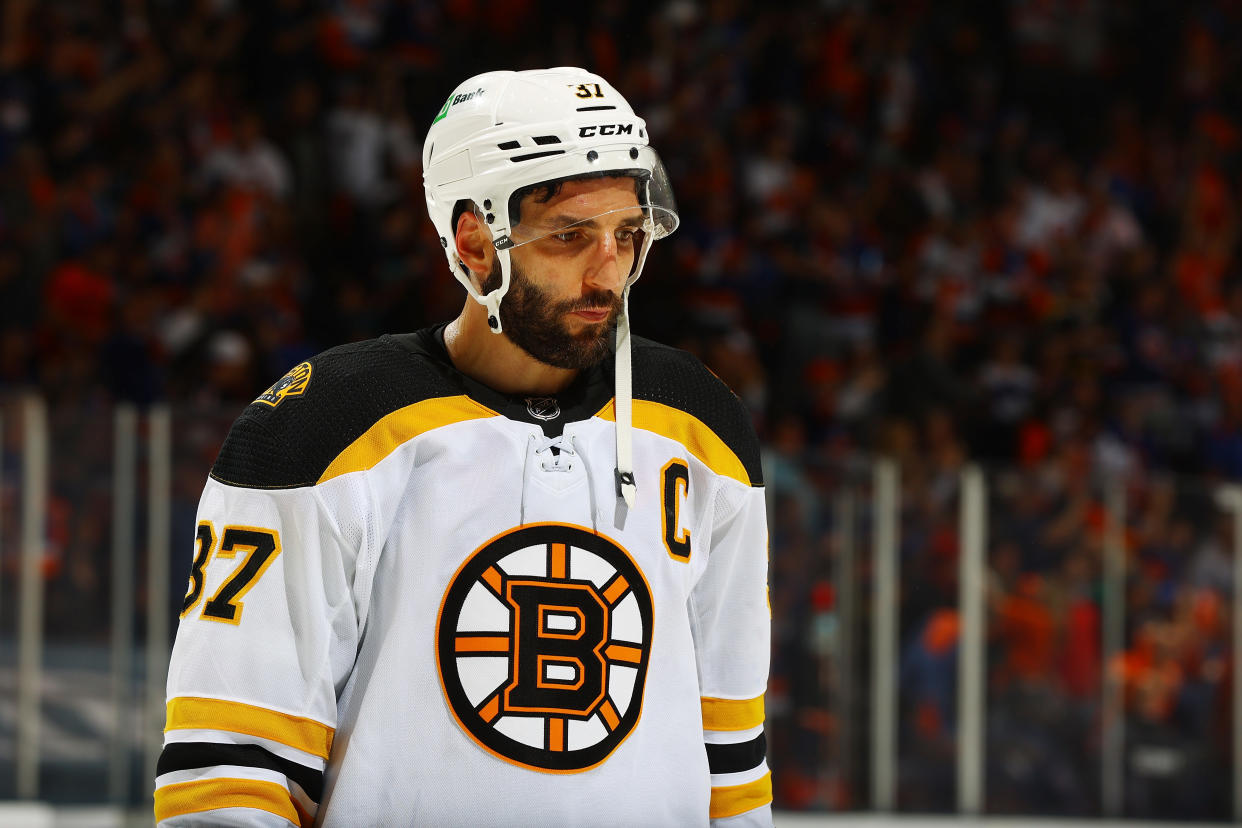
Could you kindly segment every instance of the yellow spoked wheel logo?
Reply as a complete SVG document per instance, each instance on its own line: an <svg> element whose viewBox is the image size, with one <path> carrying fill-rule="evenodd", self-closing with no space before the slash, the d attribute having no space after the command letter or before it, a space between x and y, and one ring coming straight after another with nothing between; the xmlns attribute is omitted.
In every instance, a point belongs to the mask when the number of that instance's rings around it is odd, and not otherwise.
<svg viewBox="0 0 1242 828"><path fill-rule="evenodd" d="M548 772L579 772L601 764L624 741L639 720L652 637L652 600L647 582L627 552L607 538L578 527L558 524L537 524L510 531L486 543L466 560L447 588L437 626L437 663L447 703L461 727L480 747L513 764Z"/></svg>

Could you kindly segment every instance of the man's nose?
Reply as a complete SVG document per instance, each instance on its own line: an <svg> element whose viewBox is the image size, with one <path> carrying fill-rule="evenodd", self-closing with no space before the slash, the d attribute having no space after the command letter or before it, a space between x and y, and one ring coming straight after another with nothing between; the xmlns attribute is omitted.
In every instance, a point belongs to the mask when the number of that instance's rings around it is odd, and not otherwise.
<svg viewBox="0 0 1242 828"><path fill-rule="evenodd" d="M594 246L594 253L589 271L585 276L584 281L598 288L616 292L624 278L618 242L613 233L603 233Z"/></svg>

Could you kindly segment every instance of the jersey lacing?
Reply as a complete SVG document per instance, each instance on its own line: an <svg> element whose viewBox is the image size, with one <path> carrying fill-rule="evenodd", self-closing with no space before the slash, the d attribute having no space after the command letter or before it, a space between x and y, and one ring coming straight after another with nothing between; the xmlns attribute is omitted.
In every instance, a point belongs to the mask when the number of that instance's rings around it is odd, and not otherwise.
<svg viewBox="0 0 1242 828"><path fill-rule="evenodd" d="M579 451L572 434L563 433L552 438L533 432L528 439L528 449L525 455L520 506L520 524L525 525L526 494L528 485L531 457L537 457L541 471L552 473L571 473L576 464L580 463L587 482L592 529L598 532L594 483L585 453ZM537 444L532 448L531 443Z"/></svg>

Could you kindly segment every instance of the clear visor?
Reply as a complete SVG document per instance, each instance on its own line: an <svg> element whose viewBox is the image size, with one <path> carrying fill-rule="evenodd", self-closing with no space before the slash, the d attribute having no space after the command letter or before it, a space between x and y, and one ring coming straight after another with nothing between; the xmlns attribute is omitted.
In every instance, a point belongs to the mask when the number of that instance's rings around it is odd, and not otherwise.
<svg viewBox="0 0 1242 828"><path fill-rule="evenodd" d="M574 175L520 188L509 200L510 233L496 240L497 249L510 249L537 243L567 249L586 249L602 244L615 244L622 252L628 247L637 250L672 233L680 222L666 171L655 152L647 146L586 153L588 164L594 158L601 168L600 172ZM619 166L621 160L632 166Z"/></svg>

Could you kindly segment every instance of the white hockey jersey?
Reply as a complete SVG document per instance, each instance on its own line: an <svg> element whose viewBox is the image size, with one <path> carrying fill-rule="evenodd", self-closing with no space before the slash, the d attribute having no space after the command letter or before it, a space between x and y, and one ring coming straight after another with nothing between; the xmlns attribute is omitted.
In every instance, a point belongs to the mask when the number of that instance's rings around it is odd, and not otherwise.
<svg viewBox="0 0 1242 828"><path fill-rule="evenodd" d="M453 369L438 328L335 348L297 367L246 409L229 433L201 497L191 577L169 670L165 741L155 782L155 815L160 826L626 826L771 825L771 783L765 757L763 698L768 672L767 533L757 440L742 404L689 353L634 339L634 464L638 498L627 514L616 490L611 363L589 369L558 398L516 398L497 394Z"/></svg>

